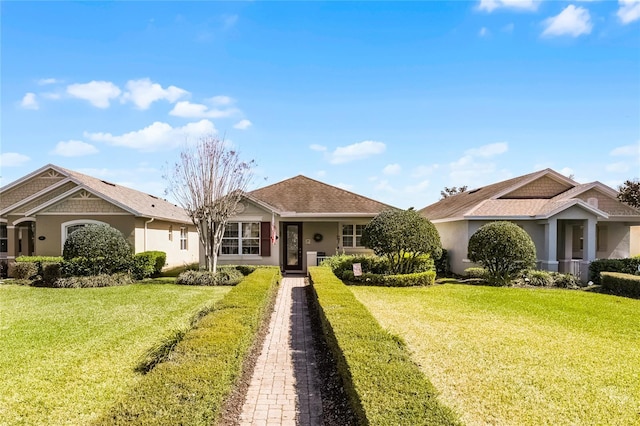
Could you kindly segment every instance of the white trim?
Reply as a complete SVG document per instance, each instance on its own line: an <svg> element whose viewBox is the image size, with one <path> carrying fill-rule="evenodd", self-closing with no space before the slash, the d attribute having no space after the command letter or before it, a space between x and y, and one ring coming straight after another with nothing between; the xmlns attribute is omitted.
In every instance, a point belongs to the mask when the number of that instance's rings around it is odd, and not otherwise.
<svg viewBox="0 0 640 426"><path fill-rule="evenodd" d="M35 222L37 218L33 217L25 217L23 218L18 219L12 223L14 226L19 224L23 222Z"/></svg>
<svg viewBox="0 0 640 426"><path fill-rule="evenodd" d="M82 224L101 224L110 225L107 223L91 219L75 219L77 220L68 221L61 224L61 252L63 251L66 240L68 236L66 234L66 229L70 226Z"/></svg>
<svg viewBox="0 0 640 426"><path fill-rule="evenodd" d="M281 216L282 219L299 218L358 218L371 218L375 217L378 213L370 213L372 212L364 213L305 213L287 212L283 212Z"/></svg>
<svg viewBox="0 0 640 426"><path fill-rule="evenodd" d="M56 197L25 213L26 215L30 215L53 205L63 200L77 192L81 190L84 190L104 201L106 201L121 208L126 211L136 216L139 216L138 212L111 199L102 195L91 189L86 187L77 181L78 186Z"/></svg>
<svg viewBox="0 0 640 426"><path fill-rule="evenodd" d="M104 212L58 212L60 213L55 212L45 212L37 214L40 216L81 216L85 215L98 216L134 216L130 213L122 212L114 212L112 213ZM143 216L135 216L138 217L145 217ZM180 222L173 222L176 223L182 223Z"/></svg>
<svg viewBox="0 0 640 426"><path fill-rule="evenodd" d="M22 205L26 204L44 195L50 191L54 190L68 183L72 183L77 184L68 177L64 179L35 193L26 198L19 201L11 205L0 211L0 215L4 215L11 211L16 209Z"/></svg>
<svg viewBox="0 0 640 426"><path fill-rule="evenodd" d="M65 172L60 169L52 164L48 164L22 177L15 181L10 183L5 186L0 188L0 192L3 192L16 186L34 177L48 169L52 169L64 176L69 177L68 173Z"/></svg>

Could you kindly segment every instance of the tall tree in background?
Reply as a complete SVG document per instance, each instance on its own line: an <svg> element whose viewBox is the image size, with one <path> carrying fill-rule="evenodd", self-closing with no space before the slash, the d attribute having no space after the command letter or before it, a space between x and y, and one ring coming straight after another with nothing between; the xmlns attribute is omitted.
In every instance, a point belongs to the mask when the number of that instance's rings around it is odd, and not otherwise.
<svg viewBox="0 0 640 426"><path fill-rule="evenodd" d="M464 192L468 189L468 185L466 185L459 187L459 188L455 186L451 187L445 187L441 192L441 199L444 199L457 194Z"/></svg>
<svg viewBox="0 0 640 426"><path fill-rule="evenodd" d="M636 178L637 179L631 180L626 180L623 184L618 187L619 192L617 196L618 200L631 206L640 209L640 180Z"/></svg>
<svg viewBox="0 0 640 426"><path fill-rule="evenodd" d="M180 154L180 158L166 176L169 184L168 192L174 195L177 202L184 208L196 227L205 252L205 265L208 270L215 273L217 268L217 258L227 220L236 212L237 205L253 176L254 161L245 162L240 159L238 152L229 149L225 141L212 136L202 137L197 144L185 147Z"/></svg>

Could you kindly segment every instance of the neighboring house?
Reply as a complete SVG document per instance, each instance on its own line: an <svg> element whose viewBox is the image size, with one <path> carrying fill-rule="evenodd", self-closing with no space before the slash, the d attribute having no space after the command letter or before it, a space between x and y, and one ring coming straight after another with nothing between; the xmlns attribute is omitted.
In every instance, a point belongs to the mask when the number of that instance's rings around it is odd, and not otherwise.
<svg viewBox="0 0 640 426"><path fill-rule="evenodd" d="M158 197L49 164L5 186L0 189L0 259L10 261L21 255L60 256L67 236L79 227L94 223L106 223L121 231L136 253L154 250L164 251L167 255L167 265L174 266L197 262L199 257L199 239L195 228L183 209Z"/></svg>
<svg viewBox="0 0 640 426"><path fill-rule="evenodd" d="M251 264L280 266L284 273L305 273L308 265L315 265L317 257L330 256L339 253L372 253L361 245L361 237L364 226L379 213L394 207L300 175L247 193L239 204L237 213L227 224L218 260L220 264Z"/></svg>
<svg viewBox="0 0 640 426"><path fill-rule="evenodd" d="M441 200L420 210L422 214L433 222L440 234L443 245L449 252L451 268L454 273L462 274L467 267L473 266L467 259L467 248L469 239L483 224L498 220L508 220L521 226L532 238L536 247L539 269L577 274L585 281L588 276L588 265L593 259L629 257L631 246L637 247L638 241L632 242L631 226L640 225L640 211L617 201L617 191L599 182L580 184L550 169L540 171L464 192ZM633 239L639 235L634 232Z"/></svg>

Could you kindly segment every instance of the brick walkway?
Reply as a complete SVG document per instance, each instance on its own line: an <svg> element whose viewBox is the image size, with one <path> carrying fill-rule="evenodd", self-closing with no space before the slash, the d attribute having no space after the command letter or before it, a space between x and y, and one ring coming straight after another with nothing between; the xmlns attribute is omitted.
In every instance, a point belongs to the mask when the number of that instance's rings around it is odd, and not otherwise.
<svg viewBox="0 0 640 426"><path fill-rule="evenodd" d="M240 425L322 425L322 404L320 395L317 370L307 302L304 277L285 277L281 282L269 328L262 350L255 367L240 419Z"/></svg>

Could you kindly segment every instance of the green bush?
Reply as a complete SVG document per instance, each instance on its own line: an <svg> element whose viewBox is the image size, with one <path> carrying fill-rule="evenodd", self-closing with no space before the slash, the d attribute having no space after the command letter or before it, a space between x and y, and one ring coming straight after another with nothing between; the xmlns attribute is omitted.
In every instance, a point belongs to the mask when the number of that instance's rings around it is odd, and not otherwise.
<svg viewBox="0 0 640 426"><path fill-rule="evenodd" d="M217 424L226 401L241 377L247 356L257 337L260 326L267 319L277 291L280 273L278 268L259 268L230 291L215 307L212 311L198 321L197 326L187 332L171 351L170 362L161 362L145 375L111 409L94 422L94 426L143 425L204 425Z"/></svg>
<svg viewBox="0 0 640 426"><path fill-rule="evenodd" d="M115 260L103 257L94 258L82 257L77 257L72 259L64 260L61 265L61 270L63 277L80 276L94 276L115 273L128 272L131 267L131 260L123 260L119 263Z"/></svg>
<svg viewBox="0 0 640 426"><path fill-rule="evenodd" d="M547 287L551 286L555 283L553 277L550 272L541 270L528 270L524 272L525 282L530 285L534 286Z"/></svg>
<svg viewBox="0 0 640 426"><path fill-rule="evenodd" d="M60 278L54 282L53 281L52 287L61 288L83 288L106 287L126 285L133 283L131 277L128 273L116 273L114 274L106 274L87 276L73 276Z"/></svg>
<svg viewBox="0 0 640 426"><path fill-rule="evenodd" d="M35 279L38 274L38 263L30 261L22 261L20 262L16 262L11 264L9 274L14 278L20 280L28 280Z"/></svg>
<svg viewBox="0 0 640 426"><path fill-rule="evenodd" d="M346 391L360 424L383 425L450 425L460 424L452 410L438 402L436 389L412 360L408 350L401 339L384 330L344 284L326 267L312 267L309 270L315 296L314 300L320 315L323 333L333 354Z"/></svg>
<svg viewBox="0 0 640 426"><path fill-rule="evenodd" d="M107 224L90 224L71 233L65 242L63 250L63 257L65 261L71 261L78 258L84 258L88 260L84 265L87 273L84 275L97 275L128 271L131 266L132 258L132 249L121 232Z"/></svg>
<svg viewBox="0 0 640 426"><path fill-rule="evenodd" d="M258 267L254 265L238 265L234 267L239 271L245 276L246 276L250 274L255 271Z"/></svg>
<svg viewBox="0 0 640 426"><path fill-rule="evenodd" d="M361 263L361 268L363 273L384 274L390 270L388 260L380 256L366 255L352 255L342 254L329 257L322 261L321 265L330 267L336 276L342 277L345 271L353 271L353 263Z"/></svg>
<svg viewBox="0 0 640 426"><path fill-rule="evenodd" d="M446 277L451 275L448 251L443 248L441 257L434 261L435 265L435 269L438 277Z"/></svg>
<svg viewBox="0 0 640 426"><path fill-rule="evenodd" d="M42 266L42 271L41 275L43 284L45 286L52 286L56 281L62 277L62 269L61 262L57 262L55 263L42 263L41 268Z"/></svg>
<svg viewBox="0 0 640 426"><path fill-rule="evenodd" d="M472 261L478 263L487 270L489 283L496 285L508 285L519 272L534 267L536 260L536 248L531 238L524 230L514 223L506 221L498 221L484 224L470 237L468 245L468 258Z"/></svg>
<svg viewBox="0 0 640 426"><path fill-rule="evenodd" d="M487 273L486 269L479 267L471 267L465 269L464 272L465 277L475 279L484 279L487 277Z"/></svg>
<svg viewBox="0 0 640 426"><path fill-rule="evenodd" d="M423 286L435 284L436 271L428 271L409 274L387 275L364 273L360 276L355 276L352 271L344 271L343 274L342 279L346 284L355 285L367 285L374 286L397 287Z"/></svg>
<svg viewBox="0 0 640 426"><path fill-rule="evenodd" d="M19 263L22 262L28 262L55 263L59 263L63 261L63 257L59 256L19 256L14 260Z"/></svg>
<svg viewBox="0 0 640 426"><path fill-rule="evenodd" d="M560 273L554 272L550 272L553 280L553 286L560 288L574 289L578 288L582 286L582 284L579 278L571 274Z"/></svg>
<svg viewBox="0 0 640 426"><path fill-rule="evenodd" d="M640 276L629 274L614 272L602 272L601 275L602 288L607 292L612 294L637 298L640 297Z"/></svg>
<svg viewBox="0 0 640 426"><path fill-rule="evenodd" d="M611 259L600 259L592 261L589 266L589 279L595 284L601 284L601 272L617 272L638 275L638 266L640 266L640 257L631 257L633 258Z"/></svg>
<svg viewBox="0 0 640 426"><path fill-rule="evenodd" d="M134 279L139 280L146 278L155 277L159 276L163 267L166 262L166 253L161 251L147 251L134 254L131 271Z"/></svg>
<svg viewBox="0 0 640 426"><path fill-rule="evenodd" d="M236 285L245 277L239 270L232 266L233 267L219 267L215 274L208 271L198 271L188 270L181 273L176 279L176 284L185 285L210 286L227 285Z"/></svg>

